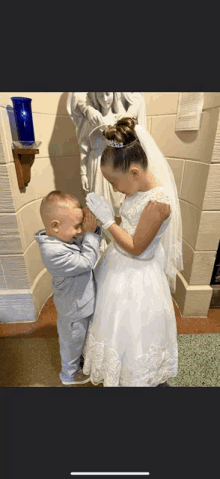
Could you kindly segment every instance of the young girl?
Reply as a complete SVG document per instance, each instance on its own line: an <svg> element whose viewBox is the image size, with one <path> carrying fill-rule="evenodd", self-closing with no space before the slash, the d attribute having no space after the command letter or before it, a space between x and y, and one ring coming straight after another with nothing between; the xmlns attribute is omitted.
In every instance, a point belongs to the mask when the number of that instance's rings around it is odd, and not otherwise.
<svg viewBox="0 0 220 479"><path fill-rule="evenodd" d="M113 190L123 192L127 196L121 208L121 226L116 225L111 206L105 198L92 193L88 195L86 201L89 208L102 223L104 229L108 229L115 240L109 245L94 271L97 284L96 305L92 323L89 330L84 351L84 374L90 374L90 380L94 385L103 382L105 386L156 386L177 375L178 365L177 333L175 315L169 285L175 291L176 275L177 269L182 270L181 218L178 198L175 183L171 169L149 133L129 117L118 121L115 126L106 128L104 134L107 144L101 158L101 168L103 176L112 184Z"/></svg>

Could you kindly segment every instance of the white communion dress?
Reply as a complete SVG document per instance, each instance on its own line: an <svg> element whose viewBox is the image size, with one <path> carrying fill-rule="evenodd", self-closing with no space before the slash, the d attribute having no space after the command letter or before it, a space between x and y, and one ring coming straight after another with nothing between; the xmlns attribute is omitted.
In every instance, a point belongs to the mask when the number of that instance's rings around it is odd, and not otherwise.
<svg viewBox="0 0 220 479"><path fill-rule="evenodd" d="M133 256L127 252L115 242L110 243L98 263L94 271L97 285L97 293L95 310L93 318L89 328L84 350L84 374L90 374L90 380L95 385L101 382L107 387L155 387L159 384L164 382L170 377L176 377L178 370L178 358L177 331L175 315L169 284L164 269L164 250L160 239L171 218L172 210L170 216L164 221L155 237L147 249L139 256ZM121 215L122 221L120 226L124 231L133 236L143 209L150 200L170 204L168 196L163 193L163 187L155 187L147 192L139 192L126 198L121 208Z"/></svg>

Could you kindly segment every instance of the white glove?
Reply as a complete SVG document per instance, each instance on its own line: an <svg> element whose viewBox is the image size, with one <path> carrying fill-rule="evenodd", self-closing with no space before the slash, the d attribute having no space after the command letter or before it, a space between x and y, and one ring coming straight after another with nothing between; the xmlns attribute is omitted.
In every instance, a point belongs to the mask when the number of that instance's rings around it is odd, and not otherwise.
<svg viewBox="0 0 220 479"><path fill-rule="evenodd" d="M81 181L82 187L85 192L89 192L89 188L88 179L86 175L81 175Z"/></svg>
<svg viewBox="0 0 220 479"><path fill-rule="evenodd" d="M111 205L104 197L104 196L99 197L96 193L89 193L86 198L86 203L89 208L96 217L97 218L101 221L103 228L103 229L107 229L115 222L113 209Z"/></svg>

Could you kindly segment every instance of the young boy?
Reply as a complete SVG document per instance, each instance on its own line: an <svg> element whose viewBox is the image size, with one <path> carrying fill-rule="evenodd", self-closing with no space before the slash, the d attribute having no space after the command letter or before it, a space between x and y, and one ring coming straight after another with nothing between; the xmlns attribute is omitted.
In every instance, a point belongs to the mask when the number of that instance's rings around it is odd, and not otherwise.
<svg viewBox="0 0 220 479"><path fill-rule="evenodd" d="M97 260L101 239L100 229L97 225L95 217L88 208L83 209L77 199L58 190L49 193L41 202L40 213L45 229L38 231L34 236L40 247L43 263L53 278L52 284L54 291L54 301L57 311L57 326L59 338L62 370L59 377L64 385L89 383L89 376L85 376L79 368L81 355L84 345L89 322L94 311L95 303L95 282L93 270Z"/></svg>

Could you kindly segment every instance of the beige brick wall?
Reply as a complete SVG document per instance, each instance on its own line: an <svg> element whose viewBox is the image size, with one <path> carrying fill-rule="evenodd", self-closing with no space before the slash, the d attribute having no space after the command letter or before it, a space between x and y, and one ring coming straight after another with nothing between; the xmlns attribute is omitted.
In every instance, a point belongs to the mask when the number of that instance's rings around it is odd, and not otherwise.
<svg viewBox="0 0 220 479"><path fill-rule="evenodd" d="M178 192L182 217L183 254L184 270L179 274L176 293L173 295L181 310L183 316L206 316L207 314L212 292L209 286L220 236L220 118L219 112L220 106L220 93L205 92L204 97L204 103L199 131L175 132L175 124L179 97L180 93L163 93L145 93L147 120L148 129L167 159L174 174Z"/></svg>
<svg viewBox="0 0 220 479"><path fill-rule="evenodd" d="M67 93L39 93L11 92L9 93L0 93L0 246L0 298L0 322L19 321L35 321L45 302L52 293L51 276L45 269L41 257L38 245L34 238L34 233L44 227L40 217L39 210L41 200L50 190L59 189L78 197L81 202L85 204L80 182L79 165L80 158L75 128L66 110ZM31 181L24 191L19 189L11 147L12 141L16 139L15 130L11 129L7 107L12 105L11 96L23 96L32 98L32 110L35 136L35 140L43 142L39 148L39 154L35 156L35 161L31 169ZM25 306L26 298L28 307Z"/></svg>
<svg viewBox="0 0 220 479"><path fill-rule="evenodd" d="M80 158L75 129L66 110L67 93L39 93L11 92L0 94L0 254L0 322L17 321L32 321L36 320L43 305L52 293L51 276L45 269L41 259L38 245L34 239L34 233L43 227L39 212L39 208L42 197L55 188L77 196L84 206L84 198L81 187L79 169ZM206 93L199 132L175 132L175 125L179 96L179 92L144 92L146 107L146 120L147 128L168 160L175 177L179 197L183 224L183 248L184 270L179 274L177 284L177 293L174 298L180 306L183 315L206 315L211 291L209 284L214 263L217 245L220 234L220 169L218 132L220 127L219 121L220 93ZM36 141L42 141L39 154L35 156L35 161L31 169L31 180L25 191L19 191L11 147L13 137L6 107L12 105L11 96L24 96L32 98L32 107L35 137ZM16 311L16 297L18 306Z"/></svg>

